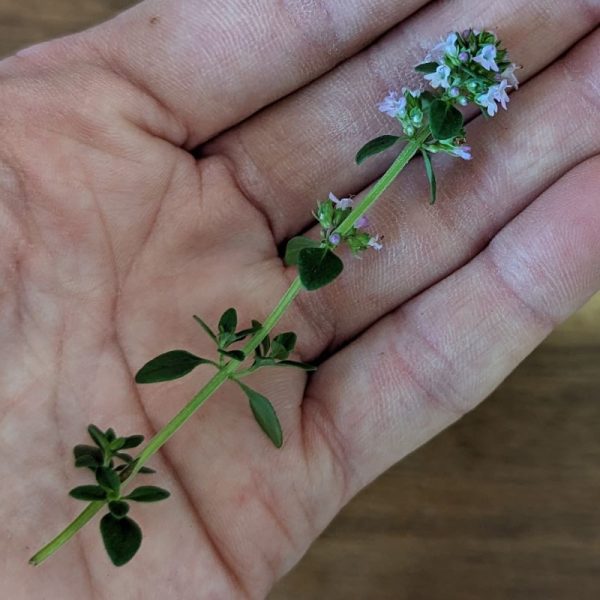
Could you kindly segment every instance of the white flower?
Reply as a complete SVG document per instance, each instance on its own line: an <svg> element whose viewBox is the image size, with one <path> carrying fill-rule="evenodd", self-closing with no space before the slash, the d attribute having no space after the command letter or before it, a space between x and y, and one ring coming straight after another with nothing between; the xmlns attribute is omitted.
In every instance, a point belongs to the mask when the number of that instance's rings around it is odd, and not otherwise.
<svg viewBox="0 0 600 600"><path fill-rule="evenodd" d="M450 150L450 154L461 158L465 160L472 160L471 151L471 147L467 145L462 145L453 148Z"/></svg>
<svg viewBox="0 0 600 600"><path fill-rule="evenodd" d="M502 108L506 110L509 99L508 95L506 91L508 84L508 80L503 80L498 84L492 85L486 93L479 95L476 99L477 104L487 109L487 114L490 116L494 116L498 109L496 102L501 104Z"/></svg>
<svg viewBox="0 0 600 600"><path fill-rule="evenodd" d="M447 38L434 46L425 58L425 62L436 62L441 63L446 55L451 56L456 56L458 52L458 49L456 45L457 37L457 32L453 32L448 34Z"/></svg>
<svg viewBox="0 0 600 600"><path fill-rule="evenodd" d="M352 198L344 198L340 199L332 193L329 193L329 200L335 205L337 209L346 210L352 207L353 203Z"/></svg>
<svg viewBox="0 0 600 600"><path fill-rule="evenodd" d="M410 94L413 98L417 98L420 97L421 93L421 89L416 89L412 90L408 88L406 86L402 88L402 94L405 95L406 93Z"/></svg>
<svg viewBox="0 0 600 600"><path fill-rule="evenodd" d="M507 80L509 85L517 90L519 83L514 73L515 70L520 67L512 62L500 75L500 77Z"/></svg>
<svg viewBox="0 0 600 600"><path fill-rule="evenodd" d="M504 110L507 110L507 104L509 101L509 97L506 91L509 82L505 79L498 84L491 87L494 91L493 96L496 101L499 102Z"/></svg>
<svg viewBox="0 0 600 600"><path fill-rule="evenodd" d="M435 88L441 87L446 88L450 87L448 79L450 75L451 71L449 67L445 65L439 65L435 72L424 75L424 78L429 81L431 86Z"/></svg>
<svg viewBox="0 0 600 600"><path fill-rule="evenodd" d="M495 91L493 85L486 93L478 95L476 99L477 104L487 109L487 113L491 118L495 115L498 109L496 103L494 95Z"/></svg>
<svg viewBox="0 0 600 600"><path fill-rule="evenodd" d="M370 247L377 251L380 251L383 247L382 243L378 240L380 239L379 235L374 236L376 237L371 237L367 244Z"/></svg>
<svg viewBox="0 0 600 600"><path fill-rule="evenodd" d="M399 92L390 91L383 101L378 106L379 111L384 113L394 118L404 116L406 113L406 98L398 93Z"/></svg>
<svg viewBox="0 0 600 600"><path fill-rule="evenodd" d="M497 53L496 46L493 44L489 44L482 47L478 53L473 59L473 61L481 65L484 69L493 71L498 72L499 70L498 66L495 61Z"/></svg>

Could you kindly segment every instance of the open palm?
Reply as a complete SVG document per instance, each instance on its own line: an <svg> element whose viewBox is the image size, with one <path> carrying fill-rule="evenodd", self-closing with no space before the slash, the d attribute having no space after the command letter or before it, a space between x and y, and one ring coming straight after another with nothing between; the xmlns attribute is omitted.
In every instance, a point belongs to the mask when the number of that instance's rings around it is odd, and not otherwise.
<svg viewBox="0 0 600 600"><path fill-rule="evenodd" d="M241 1L149 0L110 23L80 35L31 49L0 63L0 365L0 406L2 579L7 598L261 598L301 555L347 500L382 471L478 403L558 324L600 287L599 125L598 96L598 4L592 1L549 4L541 1L494 3L369 0L266 3ZM173 383L142 387L133 384L133 374L149 357L177 347L207 356L212 348L191 317L194 312L213 324L224 309L234 305L245 322L266 316L295 275L279 259L278 245L311 225L310 211L331 189L339 195L360 192L387 166L389 154L357 169L351 162L355 151L367 139L394 129L372 106L388 89L415 81L410 69L445 31L468 26L495 27L515 61L524 63L523 84L508 113L487 122L478 117L467 127L476 160L468 164L441 157L437 164L442 194L436 207L426 207L426 181L419 164L412 165L369 217L375 230L385 235L385 252L349 261L342 277L323 291L302 294L278 329L298 331L300 358L322 362L314 377L283 369L255 375L251 384L275 403L285 435L284 448L276 451L255 424L244 397L234 385L223 387L150 463L160 472L146 480L171 489L172 497L162 505L133 507L146 535L140 554L124 568L115 570L104 555L96 526L89 526L47 563L32 571L27 557L81 509L65 492L88 479L71 466L70 447L83 441L90 421L125 434L157 431L197 390L211 373L207 366Z"/></svg>

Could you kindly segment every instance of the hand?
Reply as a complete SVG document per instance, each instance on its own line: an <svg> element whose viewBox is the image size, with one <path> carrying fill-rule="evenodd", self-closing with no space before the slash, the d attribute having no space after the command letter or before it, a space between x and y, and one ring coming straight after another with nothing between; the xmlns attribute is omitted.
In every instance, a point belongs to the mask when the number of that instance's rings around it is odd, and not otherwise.
<svg viewBox="0 0 600 600"><path fill-rule="evenodd" d="M126 592L128 598L260 598L293 565L346 501L373 478L480 402L549 332L600 287L599 119L597 2L553 3L551 14L546 2L488 3L484 14L468 2L434 3L385 0L301 3L148 1L97 29L28 50L0 63L0 254L0 376L1 536L5 542L2 575L6 597L107 598ZM151 481L170 489L173 496L162 505L134 507L146 535L140 554L123 570L110 566L94 524L37 570L27 565L27 558L81 508L65 491L88 480L71 466L70 447L83 441L87 423L152 435L195 393L209 373L200 371L173 384L136 387L132 374L153 355L180 346L205 355L210 349L191 315L195 313L214 323L223 309L234 305L246 321L267 315L294 275L278 258L278 244L309 226L314 203L332 191L341 196L364 189L389 163L389 154L356 168L352 156L367 139L394 130L394 123L373 108L387 90L416 80L411 71L428 46L449 30L473 25L495 28L514 60L525 65L509 112L488 122L476 117L467 128L475 159L468 164L442 156L436 161L441 193L436 207L427 207L427 183L420 164L411 165L369 217L375 229L385 235L385 251L348 263L344 275L328 289L302 295L282 324L299 332L301 360L323 360L313 378L283 369L257 374L252 384L276 404L287 441L277 452L254 423L245 399L233 385L226 386L173 438L151 464L160 471ZM363 49L390 28L390 32L369 49Z"/></svg>

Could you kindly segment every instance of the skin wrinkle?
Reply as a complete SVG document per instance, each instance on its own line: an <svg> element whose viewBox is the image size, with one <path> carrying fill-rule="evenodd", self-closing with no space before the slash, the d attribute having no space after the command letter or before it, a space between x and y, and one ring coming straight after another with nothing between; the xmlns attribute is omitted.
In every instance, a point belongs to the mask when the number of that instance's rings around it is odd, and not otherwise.
<svg viewBox="0 0 600 600"><path fill-rule="evenodd" d="M56 380L50 395L49 401L51 405L52 414L54 423L54 428L58 433L57 439L58 455L64 460L60 460L62 474L65 484L65 489L70 487L69 475L67 471L65 457L67 453L66 448L66 438L63 437L61 429L61 419L59 418L58 405L60 396L59 391L61 384L61 376L63 373L63 363L66 327L66 321L63 317L58 335L56 351L52 354L55 356L55 364L54 371L56 375ZM91 569L91 560L81 537L77 535L77 544L79 548L79 553L82 558L86 579L90 594L90 598L94 600L96 596L93 577ZM66 521L70 517L66 509L66 504L61 504L64 508L63 512Z"/></svg>
<svg viewBox="0 0 600 600"><path fill-rule="evenodd" d="M257 498L269 516L271 521L283 536L293 553L297 555L297 544L290 529L286 524L286 520L279 513L275 508L274 496L272 492L268 487L264 479L257 470L250 468L250 475ZM275 575L274 579L277 579L281 572L280 566L276 565L271 565ZM267 496L266 490L270 492Z"/></svg>
<svg viewBox="0 0 600 600"><path fill-rule="evenodd" d="M115 75L119 83L127 88L131 88L141 94L145 100L153 104L168 123L167 127L159 127L163 131L154 130L146 120L142 123L134 120L137 115L133 111L125 117L129 121L146 133L161 140L166 141L177 147L186 148L190 134L184 123L175 112L171 110L159 96L152 93L144 79L137 77L134 69L126 73L121 67L118 61L112 60L105 45L98 43L97 39L91 36L90 44L94 51L95 55L100 60L100 65L92 62L93 67L102 66L110 73ZM151 123L158 129L158 119Z"/></svg>
<svg viewBox="0 0 600 600"><path fill-rule="evenodd" d="M355 468L342 433L336 426L334 420L325 403L306 393L301 406L301 433L303 440L303 448L313 448L313 456L318 454L314 450L317 445L313 438L315 433L320 446L327 449L329 458L332 459L333 471L337 475L340 500L338 504L340 508L352 497L351 483L358 478L358 473Z"/></svg>
<svg viewBox="0 0 600 600"><path fill-rule="evenodd" d="M126 287L126 283L135 267L138 261L144 255L144 250L152 239L158 223L164 203L164 201L172 185L174 176L177 166L177 160L174 159L164 188L160 195L161 200L159 201L152 217L146 233L142 238L137 251L133 255L129 265L125 269L121 279L120 289Z"/></svg>
<svg viewBox="0 0 600 600"><path fill-rule="evenodd" d="M331 314L328 306L323 311L323 305L327 304L327 299L322 297L320 306L322 313L315 308L314 304L305 300L308 294L299 294L288 311L290 321L296 323L299 319L302 329L309 330L298 341L298 346L296 350L305 362L315 361L320 363L320 357L326 353L332 346L337 337L335 320L327 318L324 314ZM285 267L284 273L290 286L297 274L293 267ZM302 351L305 346L309 348L316 348L318 351Z"/></svg>
<svg viewBox="0 0 600 600"><path fill-rule="evenodd" d="M231 159L225 155L221 154L216 156L224 166L233 183L236 188L247 202L255 211L258 217L262 220L272 239L275 240L275 236L273 226L270 215L268 213L251 195L248 190L243 188L241 179L239 177ZM202 163L202 158L198 162L198 170L200 170Z"/></svg>
<svg viewBox="0 0 600 600"><path fill-rule="evenodd" d="M308 504L303 500L306 493L305 488L299 489L298 483L295 480L292 484L292 488L295 494L297 501L297 505L301 510L311 538L315 537L320 533L320 529L316 525L316 514L308 508ZM299 437L302 448L302 453L303 461L306 466L306 471L310 480L312 472L309 466L306 447L306 437L302 431ZM306 545L302 552L302 553L306 550Z"/></svg>
<svg viewBox="0 0 600 600"><path fill-rule="evenodd" d="M524 299L508 281L502 274L502 267L494 260L493 241L488 249L478 256L484 261L487 273L493 278L496 285L519 305L524 309L524 313L529 315L529 319L536 328L546 332L547 336L561 321L546 313L540 307L535 307Z"/></svg>
<svg viewBox="0 0 600 600"><path fill-rule="evenodd" d="M281 10L286 14L288 18L301 33L308 45L322 48L326 54L335 56L339 51L340 43L340 38L328 5L330 0L279 0L278 3ZM305 34L304 20L298 13L308 13L309 21L319 22L320 27L324 27L324 31L317 37ZM319 13L319 17L315 18L311 13ZM324 42L319 41L327 39L328 43Z"/></svg>
<svg viewBox="0 0 600 600"><path fill-rule="evenodd" d="M218 537L213 533L208 524L203 518L200 507L194 500L179 474L168 456L167 451L162 451L161 456L169 472L175 481L182 494L184 500L190 510L197 527L198 538L202 541L208 540L214 555L221 566L232 587L237 589L242 593L243 597L248 598L252 597L247 590L242 579L238 574L233 565L232 561L223 550L221 543L217 541ZM143 406L140 398L140 404L143 410Z"/></svg>
<svg viewBox="0 0 600 600"><path fill-rule="evenodd" d="M410 360L406 358L401 348L395 345L393 338L388 345L389 354L391 355L394 369L398 370L403 376L403 387L412 386L427 404L433 407L432 413L440 410L450 415L453 421L460 418L473 408L472 403L459 401L462 395L458 393L453 386L450 387L454 397L451 399L448 394L441 393L435 390L431 384L424 381L418 374L418 367L415 367ZM422 336L418 336L419 341Z"/></svg>

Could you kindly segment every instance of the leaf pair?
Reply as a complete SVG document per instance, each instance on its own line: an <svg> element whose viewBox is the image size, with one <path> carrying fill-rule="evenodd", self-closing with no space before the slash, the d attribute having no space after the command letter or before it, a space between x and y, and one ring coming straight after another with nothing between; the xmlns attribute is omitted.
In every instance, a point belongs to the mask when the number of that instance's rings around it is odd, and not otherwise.
<svg viewBox="0 0 600 600"><path fill-rule="evenodd" d="M88 432L93 441L96 445L94 446L83 444L76 445L73 450L75 463L77 468L86 467L94 471L105 464L109 464L115 456L121 458L119 450L137 447L144 441L144 435L135 435L123 437L117 437L114 431L111 427L105 432L91 423L88 427Z"/></svg>
<svg viewBox="0 0 600 600"><path fill-rule="evenodd" d="M276 336L271 340L268 334L264 337L261 343L255 350L255 358L252 366L252 370L262 367L275 366L292 367L299 368L306 371L313 371L317 369L312 365L298 361L288 360L289 355L292 353L296 345L297 337L294 332L286 332Z"/></svg>
<svg viewBox="0 0 600 600"><path fill-rule="evenodd" d="M131 518L127 516L130 508L125 499L140 502L154 502L164 500L170 496L168 491L155 486L139 486L123 499L111 500L108 504L109 512L100 520L100 531L106 551L110 559L115 566L121 566L130 561L140 548L142 540L142 531L138 524ZM106 490L99 486L81 486L71 491L71 495L78 499L90 501L106 499Z"/></svg>
<svg viewBox="0 0 600 600"><path fill-rule="evenodd" d="M148 362L138 371L135 377L136 383L144 384L170 381L183 377L202 364L210 364L218 368L218 364L212 360L197 356L185 350L173 350L159 355ZM193 317L217 346L217 351L222 355L241 362L246 358L243 350L227 350L230 345L256 333L261 327L260 323L253 321L252 327L236 331L238 323L237 311L233 308L229 308L221 315L218 325L218 329L215 333L206 322L196 315Z"/></svg>
<svg viewBox="0 0 600 600"><path fill-rule="evenodd" d="M218 327L219 333L217 337L217 343L219 352L237 360L244 360L244 353L238 350L228 352L224 351L227 347L236 342L240 341L260 330L261 324L256 321L252 321L252 327L236 331L238 322L237 311L233 308L229 308L224 312L219 321ZM198 320L200 318L194 317Z"/></svg>

